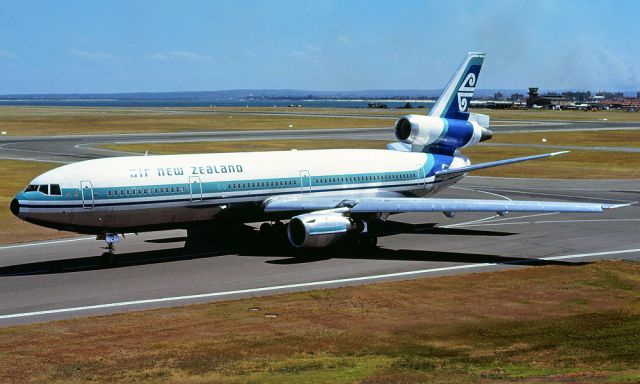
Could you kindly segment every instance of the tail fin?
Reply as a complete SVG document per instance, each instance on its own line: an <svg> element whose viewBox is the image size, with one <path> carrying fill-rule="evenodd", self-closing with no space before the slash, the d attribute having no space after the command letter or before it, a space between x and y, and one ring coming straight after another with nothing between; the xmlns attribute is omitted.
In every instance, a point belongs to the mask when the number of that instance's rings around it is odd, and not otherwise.
<svg viewBox="0 0 640 384"><path fill-rule="evenodd" d="M485 53L470 52L454 74L430 111L429 116L452 119L464 120L468 120L469 115L468 110L484 59Z"/></svg>

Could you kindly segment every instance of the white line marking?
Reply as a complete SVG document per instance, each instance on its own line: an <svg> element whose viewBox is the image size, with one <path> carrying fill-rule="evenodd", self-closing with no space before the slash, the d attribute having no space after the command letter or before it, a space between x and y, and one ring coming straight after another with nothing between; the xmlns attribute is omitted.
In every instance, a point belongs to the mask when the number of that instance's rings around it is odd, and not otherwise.
<svg viewBox="0 0 640 384"><path fill-rule="evenodd" d="M499 215L492 215L492 216L470 221L442 226L437 226L440 228L454 228L460 226L464 226L468 224L484 222L499 217ZM490 192L484 191L478 189L470 188L466 188L458 186L452 186L451 189L455 189L464 190L470 191L478 193L482 193L497 196L504 199L511 201L509 197Z"/></svg>
<svg viewBox="0 0 640 384"><path fill-rule="evenodd" d="M465 226L465 227L480 226L496 226L505 225L540 224L546 224L565 223L588 222L633 222L640 221L640 219L577 219L573 220L533 221L514 222L498 223L494 222L482 223L473 223Z"/></svg>
<svg viewBox="0 0 640 384"><path fill-rule="evenodd" d="M455 224L446 227L466 226L483 225L493 224L493 223L511 220L527 218L531 217L535 217L560 214L557 212L552 212L548 213L544 213L527 215L513 217L499 218L495 220L488 221L484 221L480 220L465 223ZM508 223L499 223L502 224L510 224ZM492 217L498 217L497 215Z"/></svg>
<svg viewBox="0 0 640 384"><path fill-rule="evenodd" d="M623 250L569 255L530 259L517 260L501 263L486 263L459 265L455 266L376 275L320 281L238 290L170 297L130 301L66 308L0 315L0 320L56 314L100 309L169 302L218 297L242 294L266 292L288 289L318 286L385 279L397 277L410 276L456 270L475 269L492 266L514 264L524 264L534 262L538 260L549 261L601 256L620 254L636 253L640 252L640 248Z"/></svg>
<svg viewBox="0 0 640 384"><path fill-rule="evenodd" d="M490 192L475 188L466 188L458 186L452 186L451 189L454 189L465 190L480 193L487 194L499 197L509 201L512 201L512 199L506 196L501 195L496 193Z"/></svg>
<svg viewBox="0 0 640 384"><path fill-rule="evenodd" d="M30 243L20 244L5 246L0 246L0 250L26 247L46 245L51 244L55 244L71 242L90 240L95 240L95 237L85 237L81 238L76 238L60 240L47 241L34 243Z"/></svg>
<svg viewBox="0 0 640 384"><path fill-rule="evenodd" d="M71 162L62 161L50 160L31 158L24 158L4 157L0 157L0 159L6 160L25 161L43 162L47 163L68 164Z"/></svg>
<svg viewBox="0 0 640 384"><path fill-rule="evenodd" d="M494 218L496 218L500 216L498 215L494 215L492 216L491 216L475 220L459 223L442 226L437 226L440 228L454 228L459 226L463 226L472 225L472 224L486 222Z"/></svg>
<svg viewBox="0 0 640 384"><path fill-rule="evenodd" d="M527 189L521 190L515 190L503 189L499 188L485 187L485 188L497 191L522 194L527 194L545 196L564 197L580 199L596 200L609 201L623 202L628 203L637 203L637 201L617 199L604 198L585 196L574 195L558 194L548 193L532 192L525 190Z"/></svg>

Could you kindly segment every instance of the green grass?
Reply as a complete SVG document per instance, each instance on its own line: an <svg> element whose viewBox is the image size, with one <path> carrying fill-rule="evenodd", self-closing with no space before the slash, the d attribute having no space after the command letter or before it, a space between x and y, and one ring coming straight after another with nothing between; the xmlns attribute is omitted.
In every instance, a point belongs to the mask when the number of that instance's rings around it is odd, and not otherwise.
<svg viewBox="0 0 640 384"><path fill-rule="evenodd" d="M145 311L14 327L0 329L0 381L4 383L33 382L76 383L82 382L193 383L221 382L226 383L334 383L509 382L538 383L554 381L565 382L633 382L640 378L640 264L628 262L600 262L583 265L533 267L507 271L415 280L282 295L168 309ZM276 313L276 318L266 318L265 313Z"/></svg>

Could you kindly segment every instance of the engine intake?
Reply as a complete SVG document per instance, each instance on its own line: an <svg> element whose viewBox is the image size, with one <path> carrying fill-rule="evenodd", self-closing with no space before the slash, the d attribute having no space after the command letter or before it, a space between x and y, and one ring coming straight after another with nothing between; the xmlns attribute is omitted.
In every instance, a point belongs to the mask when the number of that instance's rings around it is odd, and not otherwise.
<svg viewBox="0 0 640 384"><path fill-rule="evenodd" d="M394 130L396 138L404 143L422 146L433 146L449 148L453 150L464 147L473 145L481 141L487 140L491 138L492 132L482 125L483 121L479 120L477 116L470 116L470 121L434 117L421 115L406 115L397 120ZM488 116L486 116L486 124L488 127Z"/></svg>
<svg viewBox="0 0 640 384"><path fill-rule="evenodd" d="M288 225L287 233L289 241L294 247L299 248L324 247L336 243L351 233L355 233L359 231L359 226L350 218L338 213L310 213L293 217L290 221Z"/></svg>

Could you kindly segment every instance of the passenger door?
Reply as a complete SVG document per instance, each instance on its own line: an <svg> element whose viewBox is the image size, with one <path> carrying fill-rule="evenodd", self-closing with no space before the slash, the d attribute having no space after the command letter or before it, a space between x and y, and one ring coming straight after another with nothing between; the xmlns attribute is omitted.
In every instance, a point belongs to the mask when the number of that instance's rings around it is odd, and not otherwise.
<svg viewBox="0 0 640 384"><path fill-rule="evenodd" d="M191 200L193 202L201 201L202 199L202 187L200 179L198 176L190 176L189 179L190 188Z"/></svg>
<svg viewBox="0 0 640 384"><path fill-rule="evenodd" d="M419 181L419 186L424 189L426 180L425 176L425 172L423 166L419 164L417 168L417 173Z"/></svg>
<svg viewBox="0 0 640 384"><path fill-rule="evenodd" d="M90 209L94 207L94 199L92 185L90 181L81 181L80 183L81 195L83 203L83 208L88 209Z"/></svg>
<svg viewBox="0 0 640 384"><path fill-rule="evenodd" d="M308 195L311 191L311 179L310 174L308 170L300 170L301 189L301 193L303 194L307 193Z"/></svg>

